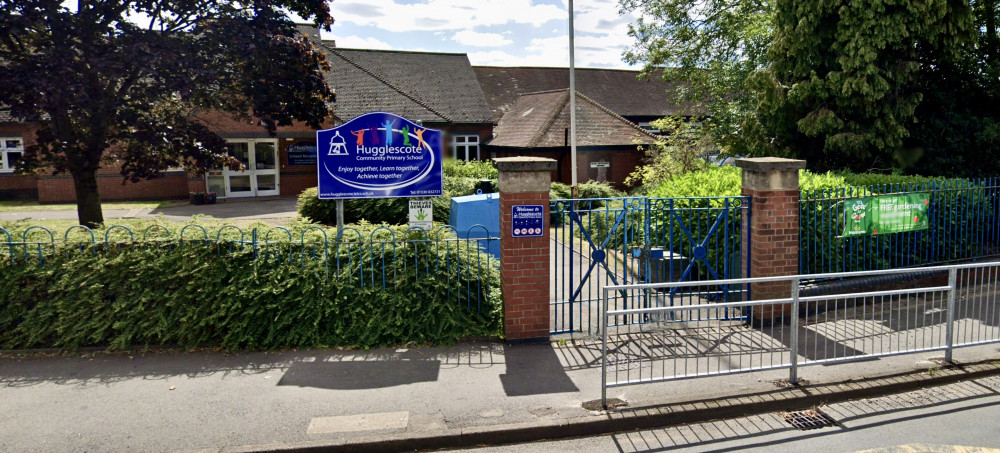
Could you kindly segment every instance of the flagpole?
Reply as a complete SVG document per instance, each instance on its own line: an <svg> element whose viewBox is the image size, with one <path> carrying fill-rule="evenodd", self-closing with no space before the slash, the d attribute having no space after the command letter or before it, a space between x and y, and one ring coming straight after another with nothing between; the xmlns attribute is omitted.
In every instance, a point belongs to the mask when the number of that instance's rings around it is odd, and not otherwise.
<svg viewBox="0 0 1000 453"><path fill-rule="evenodd" d="M568 0L569 14L569 65L570 119L571 170L571 183L572 195L575 199L579 197L578 188L577 149L576 134L576 101L575 78L574 31L574 15L573 0Z"/></svg>

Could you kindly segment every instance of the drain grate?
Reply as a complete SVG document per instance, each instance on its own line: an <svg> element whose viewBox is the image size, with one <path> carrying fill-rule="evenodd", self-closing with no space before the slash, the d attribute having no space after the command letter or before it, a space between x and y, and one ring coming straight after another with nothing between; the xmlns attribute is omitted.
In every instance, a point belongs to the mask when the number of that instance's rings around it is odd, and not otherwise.
<svg viewBox="0 0 1000 453"><path fill-rule="evenodd" d="M781 414L785 421L794 427L800 430L809 430L836 426L836 422L825 414L816 410L806 410L804 411L785 412Z"/></svg>

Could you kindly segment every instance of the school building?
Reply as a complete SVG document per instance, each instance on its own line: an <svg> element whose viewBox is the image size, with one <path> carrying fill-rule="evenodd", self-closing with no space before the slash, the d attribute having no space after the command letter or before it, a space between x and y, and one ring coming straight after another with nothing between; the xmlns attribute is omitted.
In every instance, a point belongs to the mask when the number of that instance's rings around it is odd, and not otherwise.
<svg viewBox="0 0 1000 453"><path fill-rule="evenodd" d="M480 160L513 155L536 155L556 158L560 165L553 179L569 183L568 108L568 70L564 68L536 68L472 67L466 54L336 48L334 41L321 40L316 29L304 26L299 28L325 53L331 69L324 74L336 95L332 116L323 127L332 127L363 113L381 111L398 114L430 128L444 130L446 156L464 160ZM99 192L103 200L186 198L190 192L215 192L220 200L254 197L295 197L305 189L316 185L315 130L303 124L278 128L273 136L262 127L214 111L196 117L230 143L230 153L242 163L242 170L214 169L203 175L188 174L182 169L168 170L161 178L124 183L118 168L109 165L98 173ZM670 103L667 91L673 88L655 76L640 82L637 71L577 69L578 170L580 182L590 179L620 183L643 159L641 148L655 141L655 135L648 130L648 122L668 115L695 116L700 114L695 107ZM47 203L75 201L73 182L69 174L14 175L13 170L25 147L33 144L36 127L12 117L0 108L0 199L27 199Z"/></svg>

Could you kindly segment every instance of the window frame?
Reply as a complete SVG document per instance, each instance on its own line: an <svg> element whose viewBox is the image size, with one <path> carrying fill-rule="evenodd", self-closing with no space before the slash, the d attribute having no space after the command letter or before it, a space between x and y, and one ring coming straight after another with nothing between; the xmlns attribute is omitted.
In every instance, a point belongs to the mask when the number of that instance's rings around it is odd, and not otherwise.
<svg viewBox="0 0 1000 453"><path fill-rule="evenodd" d="M462 160L467 162L473 160L478 161L482 160L481 155L481 144L479 135L475 134L451 134L451 156L457 160ZM474 157L470 156L470 148L474 147L475 151ZM460 157L459 152L459 147L463 148L463 156ZM461 137L462 141L458 141Z"/></svg>
<svg viewBox="0 0 1000 453"><path fill-rule="evenodd" d="M0 173L12 173L15 171L14 167L10 165L8 154L11 153L19 153L23 158L24 150L24 141L22 137L12 136L0 136ZM10 140L16 140L21 144L15 148L8 148L6 142Z"/></svg>

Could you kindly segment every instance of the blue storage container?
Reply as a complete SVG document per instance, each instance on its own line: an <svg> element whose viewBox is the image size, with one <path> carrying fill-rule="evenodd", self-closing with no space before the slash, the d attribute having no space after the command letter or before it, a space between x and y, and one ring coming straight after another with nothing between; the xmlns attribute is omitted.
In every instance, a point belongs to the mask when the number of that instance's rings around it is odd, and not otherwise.
<svg viewBox="0 0 1000 453"><path fill-rule="evenodd" d="M474 195L455 197L451 198L451 208L449 218L449 223L456 231L459 238L498 238L490 241L479 241L481 249L491 254L498 259L500 255L499 239L499 193L490 193L484 194L480 192Z"/></svg>

